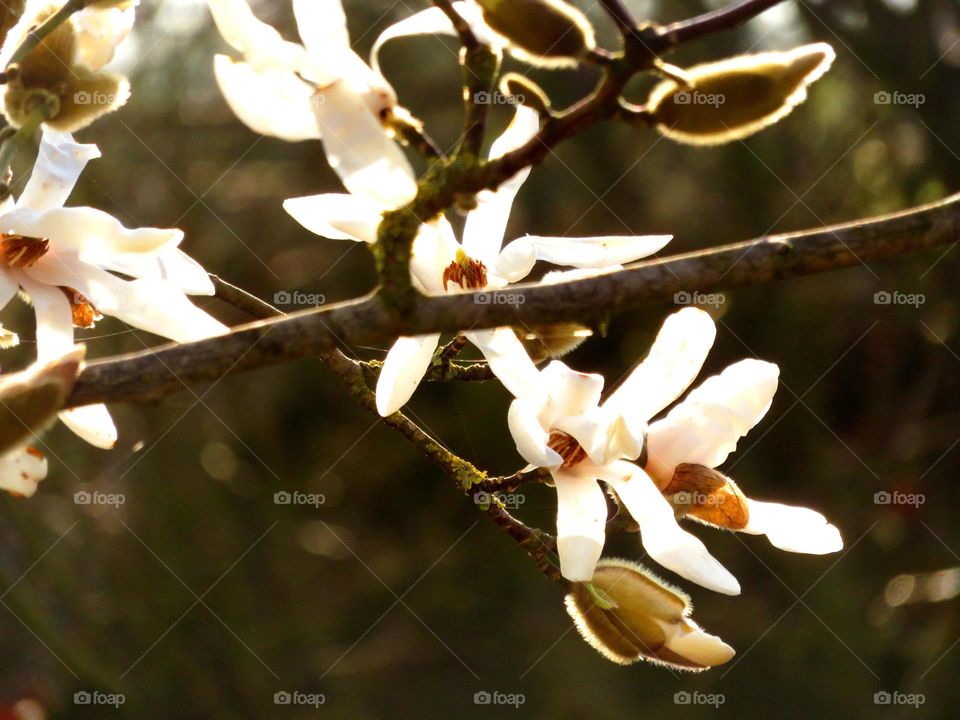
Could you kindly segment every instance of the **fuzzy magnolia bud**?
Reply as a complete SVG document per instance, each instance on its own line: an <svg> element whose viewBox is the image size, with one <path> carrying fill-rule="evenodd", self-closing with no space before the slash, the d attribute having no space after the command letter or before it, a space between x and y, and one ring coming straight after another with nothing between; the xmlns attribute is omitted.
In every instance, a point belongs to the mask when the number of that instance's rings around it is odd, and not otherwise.
<svg viewBox="0 0 960 720"><path fill-rule="evenodd" d="M688 597L655 577L643 567L625 560L606 558L599 561L591 583L574 583L566 599L566 608L586 641L608 659L619 664L631 664L643 659L680 669L698 671L728 662L736 652L717 637L704 632L689 616L692 608Z"/></svg>
<svg viewBox="0 0 960 720"><path fill-rule="evenodd" d="M531 64L547 67L574 66L595 48L595 36L593 28L586 16L577 9L561 0L477 0L483 11L484 20L491 29L503 37L510 44L512 54Z"/></svg>
<svg viewBox="0 0 960 720"><path fill-rule="evenodd" d="M741 530L748 526L749 518L748 501L732 479L713 469L701 465L689 464L680 464L675 470L672 480L661 492L670 500L679 514L690 516L707 524L732 530Z"/></svg>
<svg viewBox="0 0 960 720"><path fill-rule="evenodd" d="M3 111L12 126L19 127L27 123L38 114L51 129L70 132L82 129L99 117L123 105L129 97L129 84L126 79L113 73L91 70L79 64L77 27L72 18L59 26L21 60L6 85ZM47 9L35 19L34 24L39 24L48 18L53 11ZM97 12L91 8L84 12Z"/></svg>
<svg viewBox="0 0 960 720"><path fill-rule="evenodd" d="M547 359L558 359L568 354L577 348L590 337L594 334L588 327L575 323L570 322L552 325L542 325L526 326L515 331L531 358L538 363Z"/></svg>
<svg viewBox="0 0 960 720"><path fill-rule="evenodd" d="M825 43L815 43L784 52L769 52L732 58L687 69L685 75L691 85L686 87L672 80L666 80L654 88L648 100L647 109L657 128L664 135L679 142L703 145L720 144L747 137L779 121L806 99L808 86L821 77L830 67L835 57L833 49Z"/></svg>
<svg viewBox="0 0 960 720"><path fill-rule="evenodd" d="M552 111L551 101L543 89L531 80L517 73L506 73L500 83L500 91L503 95L512 98L518 102L535 110L542 115L550 115Z"/></svg>
<svg viewBox="0 0 960 720"><path fill-rule="evenodd" d="M72 390L84 356L85 349L81 346L52 362L45 364L38 364L22 372L0 377L0 455L32 440L52 423L63 406Z"/></svg>
<svg viewBox="0 0 960 720"><path fill-rule="evenodd" d="M0 5L0 44L1 46L9 31L16 25L24 11L26 0L4 0Z"/></svg>

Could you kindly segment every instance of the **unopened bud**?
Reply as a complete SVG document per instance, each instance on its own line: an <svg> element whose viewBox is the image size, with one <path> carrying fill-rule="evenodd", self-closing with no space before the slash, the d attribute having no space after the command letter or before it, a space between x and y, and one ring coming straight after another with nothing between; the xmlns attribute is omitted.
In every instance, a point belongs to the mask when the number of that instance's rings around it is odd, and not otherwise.
<svg viewBox="0 0 960 720"><path fill-rule="evenodd" d="M552 111L551 101L543 89L531 80L517 73L506 73L500 83L500 92L507 97L513 98L518 102L535 110L542 115L550 115Z"/></svg>
<svg viewBox="0 0 960 720"><path fill-rule="evenodd" d="M706 633L688 617L692 609L688 597L657 578L640 565L625 560L606 558L599 561L591 583L574 583L566 599L566 608L586 641L608 659L619 664L631 664L643 659L680 669L699 671L729 661L736 653L731 647L715 636Z"/></svg>
<svg viewBox="0 0 960 720"><path fill-rule="evenodd" d="M576 8L561 0L477 0L483 11L484 19L491 29L506 39L510 43L512 53L530 64L548 67L574 66L595 48L595 36L593 28L586 16Z"/></svg>
<svg viewBox="0 0 960 720"><path fill-rule="evenodd" d="M540 362L547 359L558 359L568 354L577 348L594 334L591 329L577 323L570 322L551 325L540 325L526 326L515 331L528 353L535 362Z"/></svg>
<svg viewBox="0 0 960 720"><path fill-rule="evenodd" d="M657 128L664 135L679 142L705 145L720 144L744 138L779 121L806 99L808 86L821 77L830 67L835 57L835 52L827 43L815 43L784 52L777 51L736 57L687 69L684 74L690 85L684 86L673 80L664 81L654 88L648 100L647 109Z"/></svg>

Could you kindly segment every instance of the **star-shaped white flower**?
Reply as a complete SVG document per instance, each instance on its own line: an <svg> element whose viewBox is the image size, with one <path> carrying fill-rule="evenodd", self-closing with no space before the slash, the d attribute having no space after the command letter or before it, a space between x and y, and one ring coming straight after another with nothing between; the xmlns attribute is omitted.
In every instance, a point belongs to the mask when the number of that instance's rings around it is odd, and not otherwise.
<svg viewBox="0 0 960 720"><path fill-rule="evenodd" d="M351 193L370 198L389 208L400 207L414 199L417 189L412 168L383 123L394 113L400 112L395 91L379 71L372 70L351 48L346 19L340 0L292 0L303 45L284 41L275 29L256 18L245 0L207 0L224 40L243 55L243 61L235 61L224 55L215 56L215 72L223 94L237 116L255 132L290 141L322 139L329 163Z"/></svg>
<svg viewBox="0 0 960 720"><path fill-rule="evenodd" d="M526 236L503 245L504 235L514 199L531 171L528 167L500 186L495 192L486 191L477 196L478 205L466 218L462 244L458 239L445 217L423 225L414 243L411 270L413 281L421 291L431 295L485 291L498 292L527 277L538 261L602 272L653 254L667 245L671 236L614 236L575 238ZM384 208L371 200L353 195L327 194L287 200L283 207L306 228L324 237L374 242ZM393 414L409 400L427 371L441 336L437 334L399 339L389 352L377 384L377 407L383 416ZM464 335L483 352L493 371L514 395L521 394L537 374L511 327L469 332ZM527 142L539 130L539 113L519 105L512 123L491 148L491 158L497 158Z"/></svg>
<svg viewBox="0 0 960 720"><path fill-rule="evenodd" d="M552 362L511 406L508 423L520 453L533 466L550 468L558 494L558 546L563 576L572 581L589 581L604 547L607 501L598 479L610 486L639 525L644 548L655 561L691 581L722 593L738 594L738 581L710 555L701 541L678 526L673 505L662 494L681 462L713 468L722 463L740 440L767 412L777 385L778 368L770 363L746 359L705 382L663 419L648 426L649 420L676 400L697 377L717 333L711 317L702 311L689 307L669 317L646 358L608 399L602 403L603 377L574 372L561 362ZM749 521L740 531L767 534L777 547L802 552L833 552L842 546L838 531L819 514L808 509L748 501Z"/></svg>
<svg viewBox="0 0 960 720"><path fill-rule="evenodd" d="M45 130L34 170L20 197L0 204L0 310L22 289L33 303L37 321L37 354L39 362L61 357L74 346L74 325L89 326L102 314L113 316L135 327L180 342L189 342L228 332L227 328L191 303L186 295L214 295L213 285L202 267L177 248L185 237L180 229L128 229L108 213L88 207L63 207L87 161L99 157L97 146L76 144L70 135ZM116 430L105 406L98 405L61 412L60 418L77 434L98 447L111 448L116 439ZM117 272L134 279L122 279Z"/></svg>

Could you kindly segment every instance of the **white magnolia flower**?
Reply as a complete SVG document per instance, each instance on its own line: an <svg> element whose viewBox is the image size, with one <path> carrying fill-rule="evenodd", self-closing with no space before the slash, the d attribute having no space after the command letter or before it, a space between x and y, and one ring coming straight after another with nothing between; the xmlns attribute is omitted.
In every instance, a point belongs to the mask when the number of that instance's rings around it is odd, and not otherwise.
<svg viewBox="0 0 960 720"><path fill-rule="evenodd" d="M539 372L539 380L512 404L508 421L520 454L532 465L551 469L558 495L558 541L562 575L573 581L588 581L603 549L607 511L606 500L598 479L610 486L639 525L645 550L655 561L687 579L717 591L737 595L739 583L707 551L701 541L678 526L673 505L663 495L680 463L700 464L712 469L723 462L739 441L767 412L777 385L778 367L758 360L744 360L705 382L663 419L648 426L648 420L674 402L697 377L717 333L710 315L690 307L669 317L647 357L606 401L601 403L603 377L576 373L558 361ZM818 512L749 500L749 521L741 531L768 534L774 544L788 550L819 553L841 549L839 534Z"/></svg>
<svg viewBox="0 0 960 720"><path fill-rule="evenodd" d="M43 454L33 446L40 434L56 420L57 412L63 405L72 390L84 356L84 348L79 346L47 363L38 362L23 371L0 376L0 489L19 497L30 497L36 492L38 483L47 476L47 462Z"/></svg>
<svg viewBox="0 0 960 720"><path fill-rule="evenodd" d="M484 291L500 291L526 278L538 261L601 272L657 252L669 242L670 236L620 236L573 238L527 236L502 245L514 198L531 172L528 167L500 186L497 191L478 194L478 207L467 216L461 245L445 217L423 225L414 243L411 270L413 281L421 291L431 295ZM350 195L326 194L288 200L283 205L296 220L316 234L331 238L374 242L384 208L365 198ZM441 336L437 334L399 339L388 354L377 384L377 407L382 416L393 414L409 400L427 371ZM493 371L514 395L521 394L537 374L511 327L468 332L464 335L483 352ZM520 105L510 126L491 148L491 158L497 158L526 143L539 130L539 114Z"/></svg>
<svg viewBox="0 0 960 720"><path fill-rule="evenodd" d="M284 41L276 30L256 18L245 0L208 0L211 11L223 38L244 56L240 62L223 55L215 56L215 72L223 94L237 116L255 132L290 141L322 139L329 162L350 192L373 200L388 208L397 208L410 202L418 191L411 166L383 123L399 111L396 93L380 72L371 69L351 48L346 19L340 0L292 0L303 45Z"/></svg>
<svg viewBox="0 0 960 720"><path fill-rule="evenodd" d="M0 204L0 308L5 307L22 289L33 305L37 320L37 355L40 362L62 356L73 347L74 326L89 327L103 314L113 316L131 325L178 342L190 342L227 332L227 328L191 303L186 295L214 295L214 288L204 269L179 249L184 233L175 229L128 229L107 213L88 207L63 207L87 161L99 157L97 146L76 144L70 135L45 130L36 165L20 197ZM60 418L77 434L98 447L111 448L116 439L116 430L105 406L98 405L61 412ZM130 276L132 280L123 279L114 273Z"/></svg>

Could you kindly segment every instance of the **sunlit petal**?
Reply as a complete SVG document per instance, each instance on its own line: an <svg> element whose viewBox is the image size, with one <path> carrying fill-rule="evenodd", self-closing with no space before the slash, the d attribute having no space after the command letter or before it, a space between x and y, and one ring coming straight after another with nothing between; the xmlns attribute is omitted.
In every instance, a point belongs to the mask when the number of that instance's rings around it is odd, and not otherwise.
<svg viewBox="0 0 960 720"><path fill-rule="evenodd" d="M592 579L596 565L599 560L604 546L607 509L605 495L594 478L562 470L554 470L552 474L555 482L558 502L557 525L557 543L562 576L571 582L587 582Z"/></svg>
<svg viewBox="0 0 960 720"><path fill-rule="evenodd" d="M396 412L409 401L429 368L433 355L437 348L440 338L439 334L405 338L398 339L389 352L380 373L376 390L377 409L381 416L386 417Z"/></svg>

